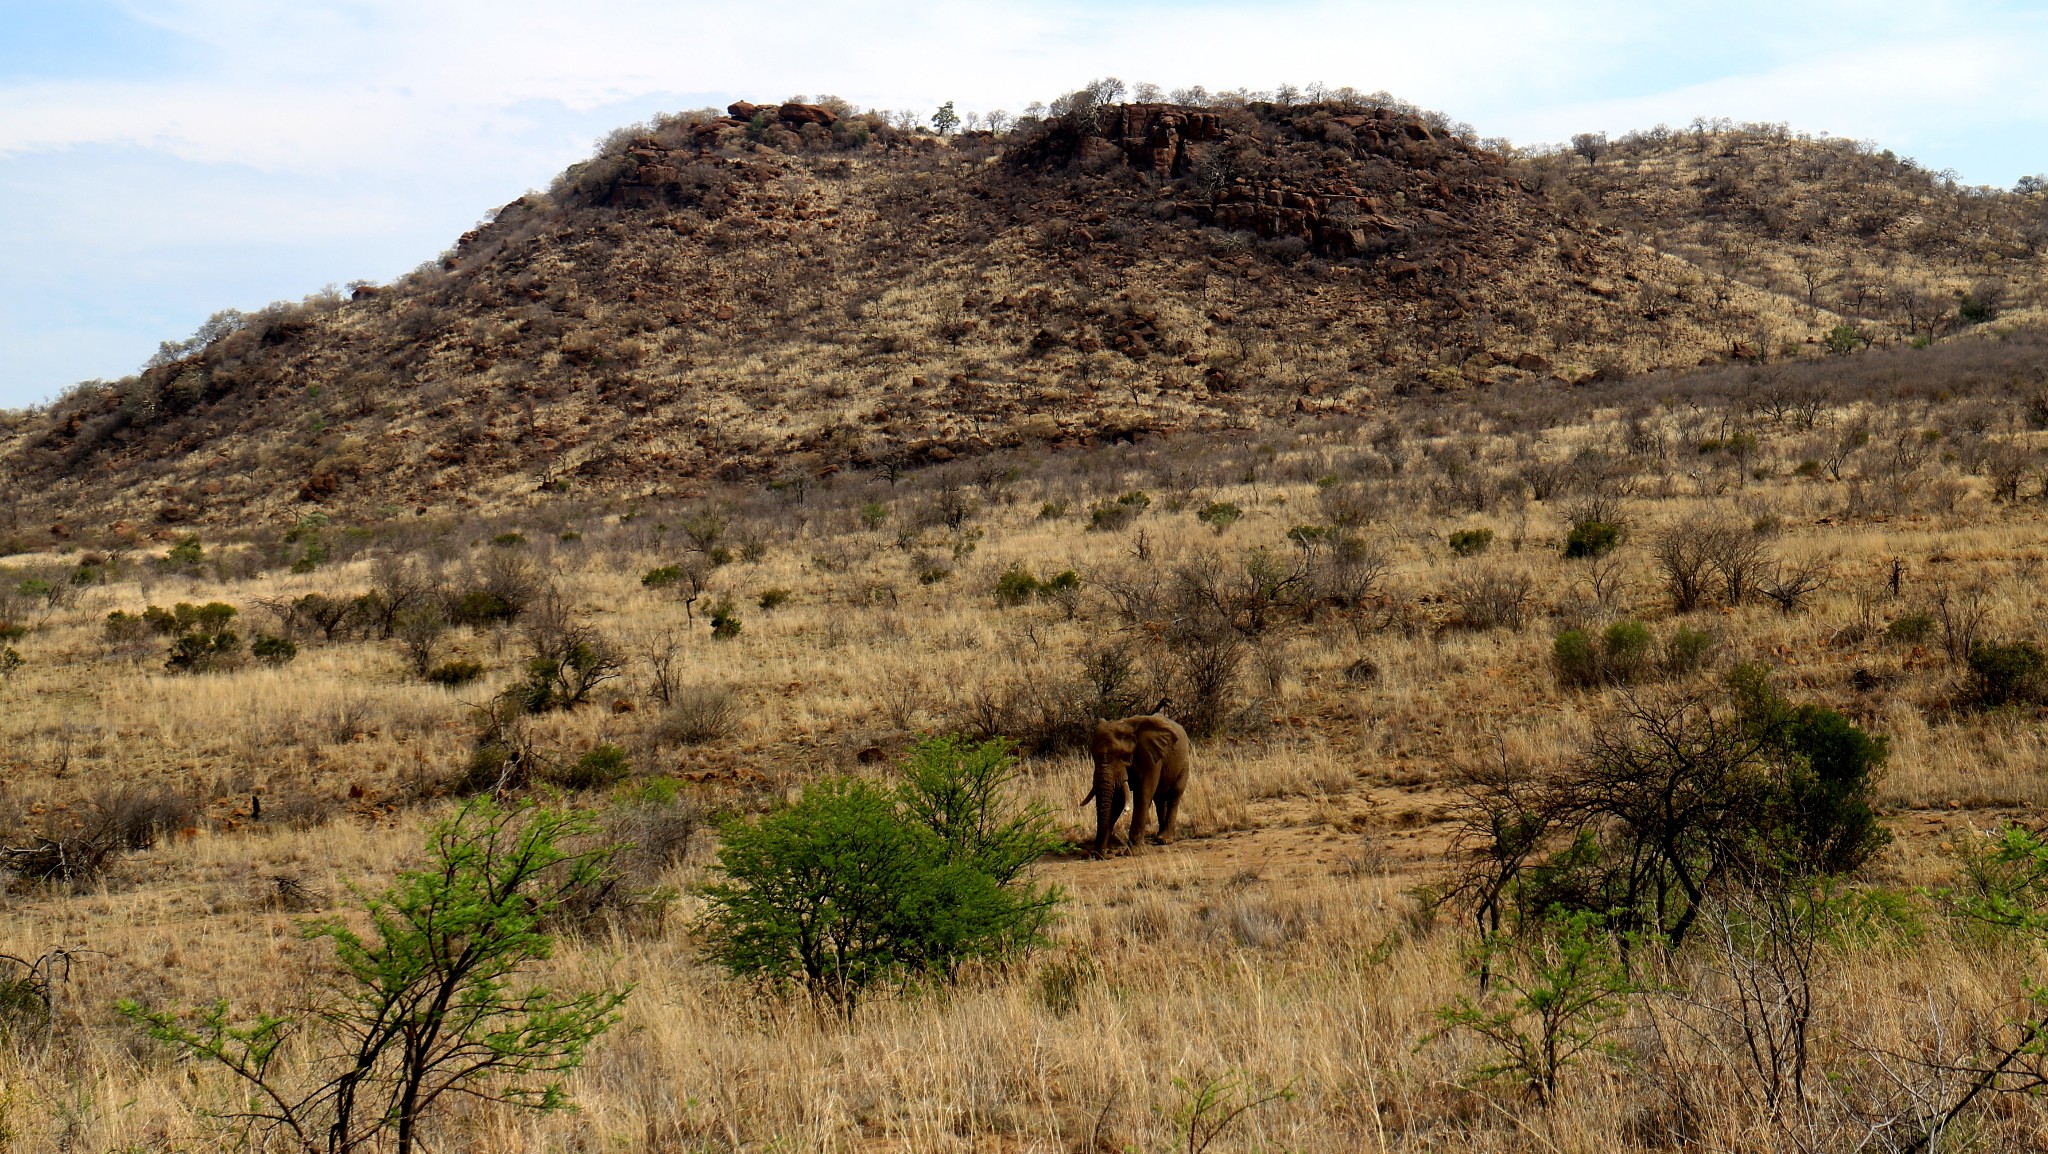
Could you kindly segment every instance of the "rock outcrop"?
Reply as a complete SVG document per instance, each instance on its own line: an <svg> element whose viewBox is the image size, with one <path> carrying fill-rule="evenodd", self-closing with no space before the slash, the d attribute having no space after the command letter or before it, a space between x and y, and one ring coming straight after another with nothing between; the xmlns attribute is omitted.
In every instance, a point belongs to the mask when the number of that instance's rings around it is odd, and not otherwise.
<svg viewBox="0 0 2048 1154"><path fill-rule="evenodd" d="M741 124L750 123L764 115L785 126L794 127L810 124L829 127L839 118L832 110L821 105L786 102L780 105L759 105L743 100L728 105L727 112L734 121Z"/></svg>
<svg viewBox="0 0 2048 1154"><path fill-rule="evenodd" d="M1105 106L1057 120L1008 155L1013 165L1055 171L1076 164L1091 171L1122 165L1185 188L1181 207L1203 223L1252 233L1269 240L1299 239L1301 251L1328 258L1371 257L1414 249L1418 235L1456 233L1469 225L1471 205L1508 190L1502 159L1401 111L1330 104L1229 111L1152 103ZM1387 269L1390 276L1413 275L1428 268L1462 275L1466 261L1458 254L1427 253L1427 261L1394 261Z"/></svg>
<svg viewBox="0 0 2048 1154"><path fill-rule="evenodd" d="M1222 133L1222 117L1216 113L1171 104L1118 104L1097 118L1102 137L1120 149L1132 166L1163 176L1184 176L1192 163L1190 146L1217 139Z"/></svg>

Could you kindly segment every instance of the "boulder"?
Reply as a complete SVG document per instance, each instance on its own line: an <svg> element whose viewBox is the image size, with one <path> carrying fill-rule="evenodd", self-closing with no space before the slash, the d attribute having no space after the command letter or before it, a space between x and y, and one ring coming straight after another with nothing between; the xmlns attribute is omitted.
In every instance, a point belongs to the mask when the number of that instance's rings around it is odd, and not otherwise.
<svg viewBox="0 0 2048 1154"><path fill-rule="evenodd" d="M828 127L837 121L837 115L829 109L819 105L792 103L783 103L776 112L777 119L786 125L795 126L806 124L816 124L822 127Z"/></svg>
<svg viewBox="0 0 2048 1154"><path fill-rule="evenodd" d="M734 102L728 106L727 111L732 118L744 122L750 122L757 116L764 112L771 111L766 107L742 100Z"/></svg>

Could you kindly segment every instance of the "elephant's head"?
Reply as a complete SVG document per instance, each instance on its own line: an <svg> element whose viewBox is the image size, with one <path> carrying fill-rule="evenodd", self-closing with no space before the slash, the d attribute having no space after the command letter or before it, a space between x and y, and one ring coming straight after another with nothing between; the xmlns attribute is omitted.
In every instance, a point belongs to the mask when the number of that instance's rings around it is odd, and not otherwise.
<svg viewBox="0 0 2048 1154"><path fill-rule="evenodd" d="M1088 796L1082 799L1083 805L1092 798L1097 810L1096 857L1106 857L1112 830L1123 807L1131 763L1136 751L1136 736L1131 726L1122 722L1098 722L1091 736L1090 749L1094 765L1093 786Z"/></svg>

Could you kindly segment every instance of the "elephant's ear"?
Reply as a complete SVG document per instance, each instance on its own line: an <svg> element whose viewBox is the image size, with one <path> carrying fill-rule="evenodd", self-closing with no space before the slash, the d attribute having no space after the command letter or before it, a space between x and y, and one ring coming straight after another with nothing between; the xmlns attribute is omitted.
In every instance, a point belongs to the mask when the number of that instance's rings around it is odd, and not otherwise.
<svg viewBox="0 0 2048 1154"><path fill-rule="evenodd" d="M1155 762L1163 762L1170 754L1175 744L1175 737L1171 732L1163 727L1149 727L1137 736L1137 744L1144 754Z"/></svg>

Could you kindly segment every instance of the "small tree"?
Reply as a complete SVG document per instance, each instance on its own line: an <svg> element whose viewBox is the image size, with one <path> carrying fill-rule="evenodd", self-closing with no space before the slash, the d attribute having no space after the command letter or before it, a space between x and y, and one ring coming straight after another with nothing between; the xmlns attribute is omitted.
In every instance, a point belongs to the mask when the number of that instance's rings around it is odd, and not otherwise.
<svg viewBox="0 0 2048 1154"><path fill-rule="evenodd" d="M1471 780L1461 821L1469 862L1443 893L1468 897L1482 926L1498 926L1505 911L1525 929L1576 911L1598 915L1610 929L1679 947L1709 902L1734 890L1770 892L1857 870L1890 840L1871 803L1887 744L1824 706L1788 704L1771 689L1760 666L1733 669L1727 679L1734 710L1716 712L1705 697L1687 693L1664 701L1630 700L1614 723L1600 727L1577 762L1543 773L1514 770Z"/></svg>
<svg viewBox="0 0 2048 1154"><path fill-rule="evenodd" d="M1598 916L1581 910L1544 925L1539 932L1514 938L1489 935L1478 950L1477 965L1493 979L1477 1000L1466 995L1435 1011L1439 1026L1431 1038L1459 1030L1480 1036L1493 1052L1474 1072L1482 1078L1513 1077L1522 1081L1541 1104L1553 1100L1564 1071L1587 1056L1612 1052L1605 1040L1616 1028L1628 996L1637 990L1617 944Z"/></svg>
<svg viewBox="0 0 2048 1154"><path fill-rule="evenodd" d="M234 607L219 601L199 606L179 602L170 614L157 618L159 622L168 620L170 632L176 633L165 666L169 672L198 673L231 668L241 661L241 639L229 626L238 613ZM151 611L161 614L161 610L151 607L144 612L147 621Z"/></svg>
<svg viewBox="0 0 2048 1154"><path fill-rule="evenodd" d="M857 778L829 778L808 786L798 801L759 820L727 825L718 861L725 879L704 889L711 906L703 923L706 956L736 977L755 980L775 989L801 988L814 999L850 1014L864 992L883 982L951 978L967 960L1010 958L1038 944L1062 896L1021 879L1024 869L1055 844L1041 809L1011 810L1005 789L1013 771L1006 744L937 739L919 745L904 764L900 787L893 792Z"/></svg>
<svg viewBox="0 0 2048 1154"><path fill-rule="evenodd" d="M438 606L423 604L399 612L392 622L391 633L400 643L409 666L416 676L425 678L433 668L440 642L448 627L447 619Z"/></svg>
<svg viewBox="0 0 2048 1154"><path fill-rule="evenodd" d="M339 972L315 1004L295 1012L237 1020L226 1001L193 1011L153 1010L126 999L117 1008L146 1034L189 1058L220 1064L249 1087L251 1100L223 1117L272 1135L282 1133L300 1151L345 1154L390 1143L401 1154L417 1149L424 1120L450 1094L537 1111L556 1111L570 1105L556 1077L578 1068L592 1043L615 1023L628 990L569 993L519 980L522 971L551 955L552 938L542 927L563 902L602 881L614 850L563 848L596 831L590 817L538 806L501 807L479 799L430 830L425 868L402 872L385 891L362 902L372 933L366 937L338 918L306 923L305 936L331 942ZM294 1070L287 1056L302 1049L314 1055L305 1071Z"/></svg>
<svg viewBox="0 0 2048 1154"><path fill-rule="evenodd" d="M534 652L526 665L527 679L509 692L517 694L524 709L536 713L558 708L571 710L584 703L598 686L618 678L624 670L625 659L609 638L593 626L575 620L564 600L551 593L532 617L525 632Z"/></svg>
<svg viewBox="0 0 2048 1154"><path fill-rule="evenodd" d="M948 100L931 116L931 123L940 136L950 135L961 120L955 110L954 101Z"/></svg>

